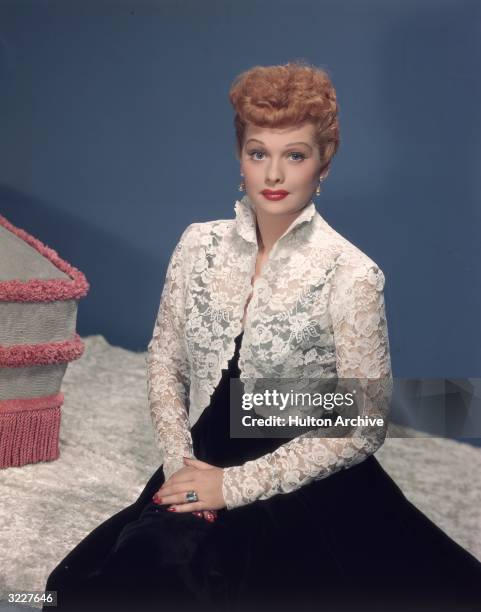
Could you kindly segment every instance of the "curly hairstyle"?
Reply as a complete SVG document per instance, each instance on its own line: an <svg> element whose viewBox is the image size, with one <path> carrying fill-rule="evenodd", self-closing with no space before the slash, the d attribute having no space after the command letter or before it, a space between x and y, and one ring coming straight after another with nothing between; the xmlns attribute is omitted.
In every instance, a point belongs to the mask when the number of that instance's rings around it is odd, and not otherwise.
<svg viewBox="0 0 481 612"><path fill-rule="evenodd" d="M307 121L315 126L315 137L319 148L322 172L327 170L339 147L340 141L338 114L339 108L336 97L336 93L327 72L301 59L283 65L265 66L256 66L239 74L235 79L229 91L229 99L235 111L234 123L236 135L237 154L240 159L247 123L260 127L281 128L299 125Z"/></svg>

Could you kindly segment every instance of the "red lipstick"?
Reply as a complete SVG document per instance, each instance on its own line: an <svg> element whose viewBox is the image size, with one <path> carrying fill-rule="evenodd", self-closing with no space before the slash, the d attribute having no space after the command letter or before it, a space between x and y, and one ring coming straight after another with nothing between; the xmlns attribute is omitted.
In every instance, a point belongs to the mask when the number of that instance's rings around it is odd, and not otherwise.
<svg viewBox="0 0 481 612"><path fill-rule="evenodd" d="M282 199L287 196L289 192L288 192L284 190L270 190L266 189L261 192L264 196L267 199L273 201L277 201Z"/></svg>

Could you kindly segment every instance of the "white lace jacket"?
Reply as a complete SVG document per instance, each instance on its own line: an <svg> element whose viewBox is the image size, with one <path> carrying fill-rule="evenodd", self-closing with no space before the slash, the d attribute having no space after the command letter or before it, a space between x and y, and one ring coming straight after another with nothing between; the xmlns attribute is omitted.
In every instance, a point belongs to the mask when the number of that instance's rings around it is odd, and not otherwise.
<svg viewBox="0 0 481 612"><path fill-rule="evenodd" d="M293 490L361 462L381 446L385 439L392 384L389 344L383 292L384 274L370 258L332 228L320 215L311 201L273 246L256 282L252 285L258 248L254 207L245 195L235 206L236 219L192 223L185 229L170 259L157 317L147 354L147 378L148 398L166 479L183 466L182 456L194 457L190 428L210 402L210 397L234 353L236 336L241 333L245 304L251 292L239 357L240 379L324 377L375 379L375 384L369 384L364 413L385 417L385 426L362 426L357 434L347 438L327 438L303 434L283 444L273 452L240 465L224 468L222 488L227 510Z"/></svg>

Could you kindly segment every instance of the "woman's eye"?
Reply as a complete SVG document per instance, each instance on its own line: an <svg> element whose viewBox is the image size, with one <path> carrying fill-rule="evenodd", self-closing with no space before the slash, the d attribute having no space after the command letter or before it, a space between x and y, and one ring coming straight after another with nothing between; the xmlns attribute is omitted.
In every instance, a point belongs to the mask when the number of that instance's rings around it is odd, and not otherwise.
<svg viewBox="0 0 481 612"><path fill-rule="evenodd" d="M254 156L258 154L262 155L264 154L260 151L253 151L249 153L249 157L251 157L253 159L258 159L254 157Z"/></svg>
<svg viewBox="0 0 481 612"><path fill-rule="evenodd" d="M259 158L255 157L257 155L264 155L264 152L255 150L248 153L248 154L250 158L255 160L256 161L260 161ZM298 158L293 161L300 161L304 160L306 156L304 154L297 152L292 152L288 154L290 155L288 156L295 156Z"/></svg>

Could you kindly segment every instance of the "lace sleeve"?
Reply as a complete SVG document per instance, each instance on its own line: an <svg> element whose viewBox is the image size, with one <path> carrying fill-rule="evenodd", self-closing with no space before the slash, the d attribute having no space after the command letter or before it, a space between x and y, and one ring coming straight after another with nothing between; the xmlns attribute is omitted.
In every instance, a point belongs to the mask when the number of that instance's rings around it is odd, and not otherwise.
<svg viewBox="0 0 481 612"><path fill-rule="evenodd" d="M315 480L320 480L363 461L383 444L387 429L387 420L392 390L392 378L388 334L383 291L385 275L372 261L369 265L350 262L348 257L340 256L332 282L329 304L336 351L337 377L355 379L364 396L363 416L381 416L384 420L384 426L361 426L349 437L335 438L318 436L315 429L299 436L280 446L273 452L240 465L224 469L222 490L227 510L259 500L263 500L280 493L289 493Z"/></svg>
<svg viewBox="0 0 481 612"><path fill-rule="evenodd" d="M182 456L193 457L193 448L188 415L188 406L190 382L186 349L180 331L183 327L184 319L184 285L185 245L190 225L182 235L171 257L168 267L152 338L148 346L146 359L148 399L152 419L156 432L156 440L163 458L163 469L166 480L176 471L184 466Z"/></svg>

